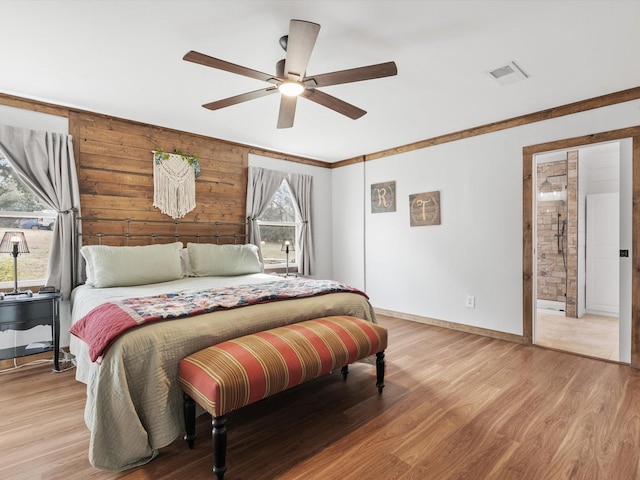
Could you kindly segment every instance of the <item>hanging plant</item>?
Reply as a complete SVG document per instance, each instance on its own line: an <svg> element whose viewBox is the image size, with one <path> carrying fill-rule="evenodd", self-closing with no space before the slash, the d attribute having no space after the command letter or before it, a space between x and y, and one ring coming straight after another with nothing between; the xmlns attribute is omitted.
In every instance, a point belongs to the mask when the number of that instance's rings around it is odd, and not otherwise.
<svg viewBox="0 0 640 480"><path fill-rule="evenodd" d="M177 155L181 157L184 161L188 162L190 166L192 166L194 170L194 174L196 178L200 176L200 166L197 153L192 155L187 154L179 150L175 149L173 153L167 153L164 149L160 147L153 151L154 155L155 162L158 164L162 163L162 161L169 159L171 154Z"/></svg>

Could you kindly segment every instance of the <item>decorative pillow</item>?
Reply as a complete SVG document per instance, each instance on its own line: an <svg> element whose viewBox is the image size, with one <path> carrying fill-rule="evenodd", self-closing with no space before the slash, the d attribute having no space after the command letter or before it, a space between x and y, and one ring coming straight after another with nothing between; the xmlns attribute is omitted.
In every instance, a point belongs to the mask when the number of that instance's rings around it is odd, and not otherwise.
<svg viewBox="0 0 640 480"><path fill-rule="evenodd" d="M226 245L206 244L188 243L187 245L192 271L194 276L231 276L255 273L262 273L264 269L259 257L258 247L252 244L238 245Z"/></svg>
<svg viewBox="0 0 640 480"><path fill-rule="evenodd" d="M91 257L91 250L88 246L80 248L80 252L85 260L85 276L86 278L85 283L88 285L93 285L94 281L93 282L94 276L93 269L92 267L93 263Z"/></svg>
<svg viewBox="0 0 640 480"><path fill-rule="evenodd" d="M147 246L115 247L100 245L82 247L81 252L86 262L86 283L98 288L139 285L163 282L182 278L181 256L182 242L175 242L170 244L151 245Z"/></svg>
<svg viewBox="0 0 640 480"><path fill-rule="evenodd" d="M189 277L194 276L193 273L189 256L188 249L184 247L181 251L181 261L182 273L184 277Z"/></svg>

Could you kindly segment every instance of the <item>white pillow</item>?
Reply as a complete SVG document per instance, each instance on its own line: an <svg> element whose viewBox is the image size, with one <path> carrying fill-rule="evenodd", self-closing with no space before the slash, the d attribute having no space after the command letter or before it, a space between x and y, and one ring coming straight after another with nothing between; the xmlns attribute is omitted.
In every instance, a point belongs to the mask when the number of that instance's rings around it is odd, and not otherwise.
<svg viewBox="0 0 640 480"><path fill-rule="evenodd" d="M85 260L85 275L86 277L85 284L89 285L93 285L94 274L93 271L91 253L92 250L88 247L81 247L80 251L82 255Z"/></svg>
<svg viewBox="0 0 640 480"><path fill-rule="evenodd" d="M181 251L181 261L182 273L184 277L189 277L194 276L192 270L188 250L187 248L183 248Z"/></svg>
<svg viewBox="0 0 640 480"><path fill-rule="evenodd" d="M139 285L163 282L178 279L183 276L180 255L182 248L182 242L173 242L175 243L144 246L122 247L114 247L101 245L83 246L80 251L85 259L87 279L86 283L98 288Z"/></svg>
<svg viewBox="0 0 640 480"><path fill-rule="evenodd" d="M188 243L187 245L192 271L194 276L231 276L255 273L262 273L264 269L259 257L258 247L252 244L238 245L226 245L206 244Z"/></svg>

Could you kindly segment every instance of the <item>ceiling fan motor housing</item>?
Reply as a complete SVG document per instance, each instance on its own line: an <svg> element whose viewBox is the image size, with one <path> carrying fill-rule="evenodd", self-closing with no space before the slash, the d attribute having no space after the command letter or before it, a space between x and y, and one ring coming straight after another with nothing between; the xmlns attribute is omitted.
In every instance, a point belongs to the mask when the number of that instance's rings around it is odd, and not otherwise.
<svg viewBox="0 0 640 480"><path fill-rule="evenodd" d="M281 79L285 78L284 73L285 63L286 59L284 58L283 58L276 63L275 72L276 70L276 77L281 78Z"/></svg>
<svg viewBox="0 0 640 480"><path fill-rule="evenodd" d="M279 39L279 43L285 52L287 51L288 39L288 35L284 35Z"/></svg>
<svg viewBox="0 0 640 480"><path fill-rule="evenodd" d="M394 62L355 68L306 77L306 68L321 26L313 22L291 19L289 27L289 34L280 38L279 43L286 53L285 58L276 63L276 78L272 75L193 51L188 52L183 58L185 60L269 83L270 87L203 104L204 108L215 110L262 97L278 92L282 93L277 128L292 128L296 107L296 96L300 95L308 100L355 120L367 112L316 88L392 76L398 73Z"/></svg>

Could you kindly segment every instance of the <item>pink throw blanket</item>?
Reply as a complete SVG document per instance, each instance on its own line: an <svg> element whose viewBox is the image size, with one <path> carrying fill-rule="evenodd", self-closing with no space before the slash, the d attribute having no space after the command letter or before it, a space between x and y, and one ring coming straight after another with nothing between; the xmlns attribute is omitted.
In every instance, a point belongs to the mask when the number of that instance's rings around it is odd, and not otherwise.
<svg viewBox="0 0 640 480"><path fill-rule="evenodd" d="M186 317L215 311L268 302L307 297L339 292L348 292L357 293L368 298L364 292L344 284L329 280L297 279L293 280L282 280L260 284L243 285L203 291L170 293L155 296L132 298L102 304L92 310L70 328L70 333L83 340L89 347L89 354L92 361L99 363L110 345L122 334L132 328L156 321Z"/></svg>

